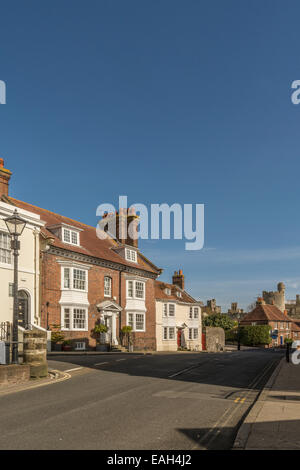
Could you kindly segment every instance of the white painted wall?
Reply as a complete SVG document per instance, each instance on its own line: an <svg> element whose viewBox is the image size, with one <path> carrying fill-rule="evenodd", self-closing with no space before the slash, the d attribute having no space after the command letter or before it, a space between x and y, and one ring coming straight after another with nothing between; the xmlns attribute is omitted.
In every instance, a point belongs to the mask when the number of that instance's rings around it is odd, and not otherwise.
<svg viewBox="0 0 300 470"><path fill-rule="evenodd" d="M177 342L177 327L181 327L184 323L188 326L183 329L184 342L187 349L202 351L202 332L201 307L197 304L186 304L179 302L163 300L156 300L156 329L157 351L177 351L178 347ZM163 317L163 308L164 304L169 302L175 304L175 317ZM174 340L163 340L163 327L166 326L175 327L175 336ZM198 328L198 340L189 340L188 331L189 328ZM199 319L190 319L189 316L190 307L198 307L199 311Z"/></svg>
<svg viewBox="0 0 300 470"><path fill-rule="evenodd" d="M19 256L19 277L18 275L19 290L25 290L29 295L30 300L29 307L30 324L40 325L39 290L39 238L40 228L44 225L39 216L30 212L17 208L19 215L28 222L19 240L21 245ZM11 265L0 262L0 322L4 321L8 321L12 322L13 316L13 297L9 297L9 283L13 283L13 255ZM8 233L4 219L12 215L16 207L0 201L0 231Z"/></svg>

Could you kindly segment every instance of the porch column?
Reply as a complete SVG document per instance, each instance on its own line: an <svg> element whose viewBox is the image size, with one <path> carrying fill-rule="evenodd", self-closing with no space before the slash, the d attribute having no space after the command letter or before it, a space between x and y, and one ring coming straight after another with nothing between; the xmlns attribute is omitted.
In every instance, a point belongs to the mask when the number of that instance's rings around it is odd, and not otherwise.
<svg viewBox="0 0 300 470"><path fill-rule="evenodd" d="M116 335L116 315L117 314L113 313L111 318L112 320L112 344L114 345L118 345L118 343Z"/></svg>

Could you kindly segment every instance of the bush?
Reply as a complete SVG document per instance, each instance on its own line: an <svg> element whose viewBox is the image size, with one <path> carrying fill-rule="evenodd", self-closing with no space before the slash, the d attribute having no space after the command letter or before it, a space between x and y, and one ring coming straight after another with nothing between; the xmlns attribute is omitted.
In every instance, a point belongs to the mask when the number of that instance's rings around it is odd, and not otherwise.
<svg viewBox="0 0 300 470"><path fill-rule="evenodd" d="M224 329L225 331L233 329L235 325L235 322L226 314L213 314L211 315L206 316L208 317L203 317L203 326L212 327L220 327Z"/></svg>
<svg viewBox="0 0 300 470"><path fill-rule="evenodd" d="M270 333L271 329L270 325L247 325L240 328L240 338L241 344L249 346L262 345L271 344L271 338Z"/></svg>
<svg viewBox="0 0 300 470"><path fill-rule="evenodd" d="M237 341L238 339L238 330L237 328L233 328L233 329L225 331L225 341L232 342Z"/></svg>

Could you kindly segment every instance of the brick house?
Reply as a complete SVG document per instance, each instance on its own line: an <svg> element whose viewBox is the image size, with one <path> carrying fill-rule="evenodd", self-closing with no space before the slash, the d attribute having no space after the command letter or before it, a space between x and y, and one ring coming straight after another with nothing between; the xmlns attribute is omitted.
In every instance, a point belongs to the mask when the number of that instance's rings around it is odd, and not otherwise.
<svg viewBox="0 0 300 470"><path fill-rule="evenodd" d="M40 299L41 325L45 328L55 325L62 331L66 339L70 339L76 349L95 348L96 338L92 331L96 323L101 322L107 325L106 341L116 346L120 345L121 328L126 325L132 326L134 349L156 350L155 301L155 279L162 272L139 251L136 240L129 238L117 240L109 237L103 240L98 238L96 228L8 196L8 184L0 194L1 200L18 208L38 215L45 225L41 227L40 244ZM124 214L115 214L117 227ZM125 222L129 223L134 216L129 216Z"/></svg>
<svg viewBox="0 0 300 470"><path fill-rule="evenodd" d="M201 310L201 303L197 301L189 294L184 290L184 275L181 269L174 273L171 284L155 280L156 314L156 327L157 351L175 351L180 347L198 351L202 350L202 333Z"/></svg>
<svg viewBox="0 0 300 470"><path fill-rule="evenodd" d="M272 305L266 304L262 298L258 298L256 306L251 312L245 315L240 323L241 326L246 325L270 325L271 329L271 333L274 337L269 345L275 346L284 345L285 338L292 338L292 321L287 314L282 312L276 305Z"/></svg>

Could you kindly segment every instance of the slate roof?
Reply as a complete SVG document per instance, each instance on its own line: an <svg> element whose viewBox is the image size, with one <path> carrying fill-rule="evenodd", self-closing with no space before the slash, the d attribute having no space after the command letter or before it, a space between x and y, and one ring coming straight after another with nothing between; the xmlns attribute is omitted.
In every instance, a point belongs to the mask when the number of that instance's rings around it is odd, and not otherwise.
<svg viewBox="0 0 300 470"><path fill-rule="evenodd" d="M98 238L96 232L96 228L36 206L7 196L5 200L20 208L40 215L41 220L46 223L45 227L41 228L41 231L45 237L52 239L52 245L59 248L105 260L143 270L159 275L162 271L148 260L145 256L138 252L137 263L127 261L120 255L113 250L119 247L118 241L112 239L107 239L103 240ZM81 230L80 235L80 246L70 245L63 242L47 228L55 225L59 225L63 223L72 226Z"/></svg>

